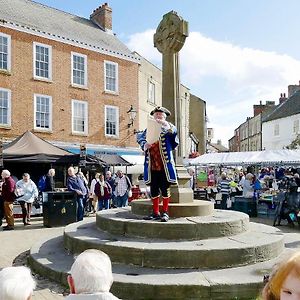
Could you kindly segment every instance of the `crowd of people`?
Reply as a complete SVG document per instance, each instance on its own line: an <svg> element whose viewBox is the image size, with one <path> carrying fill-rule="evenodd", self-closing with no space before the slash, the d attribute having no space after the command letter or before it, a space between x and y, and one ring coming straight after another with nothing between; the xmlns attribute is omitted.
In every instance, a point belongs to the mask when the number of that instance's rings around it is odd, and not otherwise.
<svg viewBox="0 0 300 300"><path fill-rule="evenodd" d="M94 178L90 184L82 172L75 172L75 167L69 167L66 189L76 194L77 210L77 221L83 220L84 215L90 212L94 212L105 209L120 207L124 207L128 205L128 200L132 185L130 180L127 175L120 170L114 175L109 171L105 173L96 173ZM46 175L42 176L37 184L31 179L29 173L23 173L22 179L18 180L12 176L9 170L3 170L1 174L0 189L0 226L2 226L2 221L4 217L7 224L2 230L14 230L15 221L14 220L14 202L18 202L22 211L22 218L24 226L31 225L31 213L33 205L39 205L39 196L43 192L52 192L56 190L55 185L55 169L51 168Z"/></svg>

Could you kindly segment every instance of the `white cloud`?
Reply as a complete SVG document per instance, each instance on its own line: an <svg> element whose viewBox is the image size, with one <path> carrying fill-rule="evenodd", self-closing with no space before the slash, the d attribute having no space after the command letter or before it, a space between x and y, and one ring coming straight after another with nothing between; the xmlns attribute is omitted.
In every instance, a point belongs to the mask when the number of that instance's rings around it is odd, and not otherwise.
<svg viewBox="0 0 300 300"><path fill-rule="evenodd" d="M153 40L153 36L155 32L155 30L153 29L149 29L145 31L140 33L136 33L130 36L127 45L132 51L136 51L137 52L148 60L155 64L160 65L161 65L161 53L155 48L154 47Z"/></svg>
<svg viewBox="0 0 300 300"><path fill-rule="evenodd" d="M204 84L212 89L217 89L220 96L216 99L206 91L205 99L207 104L208 117L210 121L209 127L215 127L215 139L221 139L224 144L227 144L227 140L233 136L233 130L246 120L246 117L252 116L252 108L253 104L258 104L260 100L266 100L277 101L279 94L286 91L288 85L297 83L300 78L300 61L286 55L255 49L241 47L227 42L217 41L204 36L198 32L191 32L180 54L181 72L181 81L190 88L192 93L200 97L204 97L201 87ZM138 52L153 63L159 65L161 64L161 55L153 45L153 35L155 30L150 29L144 32L134 34L129 37L128 47ZM220 79L215 85L214 78ZM224 96L222 99L222 90L224 90Z"/></svg>

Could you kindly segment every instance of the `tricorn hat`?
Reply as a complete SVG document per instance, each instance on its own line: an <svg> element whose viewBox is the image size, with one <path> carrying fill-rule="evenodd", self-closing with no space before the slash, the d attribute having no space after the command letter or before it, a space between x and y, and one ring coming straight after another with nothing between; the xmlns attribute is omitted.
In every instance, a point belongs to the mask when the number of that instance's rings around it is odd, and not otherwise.
<svg viewBox="0 0 300 300"><path fill-rule="evenodd" d="M155 109L150 112L150 115L154 115L154 113L158 112L162 112L166 114L166 116L170 116L171 114L171 112L167 109L161 106L157 106Z"/></svg>

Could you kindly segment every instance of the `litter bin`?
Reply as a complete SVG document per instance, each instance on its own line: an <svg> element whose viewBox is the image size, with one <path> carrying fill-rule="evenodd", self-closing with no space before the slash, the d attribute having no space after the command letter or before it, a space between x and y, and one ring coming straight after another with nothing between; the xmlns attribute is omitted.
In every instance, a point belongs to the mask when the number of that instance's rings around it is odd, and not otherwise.
<svg viewBox="0 0 300 300"><path fill-rule="evenodd" d="M251 198L245 198L241 196L236 196L235 199L233 206L233 210L243 212L249 215L249 217L257 217L257 204L255 200Z"/></svg>
<svg viewBox="0 0 300 300"><path fill-rule="evenodd" d="M75 193L71 192L43 192L43 223L45 227L51 227L68 225L69 224L77 221L76 195Z"/></svg>

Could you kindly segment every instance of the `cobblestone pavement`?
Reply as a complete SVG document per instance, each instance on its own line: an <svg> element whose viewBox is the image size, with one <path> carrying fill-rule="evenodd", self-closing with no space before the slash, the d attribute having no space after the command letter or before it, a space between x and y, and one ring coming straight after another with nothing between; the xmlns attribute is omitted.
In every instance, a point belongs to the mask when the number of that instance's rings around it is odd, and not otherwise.
<svg viewBox="0 0 300 300"><path fill-rule="evenodd" d="M17 218L15 231L3 231L0 228L0 239L1 243L0 252L0 269L13 265L21 265L26 264L26 258L28 255L30 247L35 243L44 238L51 238L59 233L63 234L63 227L49 228L43 227L43 222L42 218L32 218L32 225L24 227L24 226ZM61 286L42 277L37 274L34 274L37 284L36 290L34 291L33 300L41 300L64 299L63 295L66 295L68 291ZM288 242L293 244L293 248L300 248L300 229L298 225L293 228L288 227L284 221L282 221L283 226L278 227L283 231ZM251 218L251 221L271 225L273 224L273 220L266 218Z"/></svg>
<svg viewBox="0 0 300 300"><path fill-rule="evenodd" d="M26 264L26 258L28 255L30 247L36 242L37 242L43 238L49 237L49 239L59 233L63 233L63 227L49 228L44 228L42 218L32 218L32 225L24 227L20 220L16 219L15 231L4 231L0 230L0 239L1 243L0 252L0 269L8 266L17 265L22 265ZM33 274L37 282L37 286L32 299L37 300L64 299L63 295L66 291L60 286L36 274Z"/></svg>

